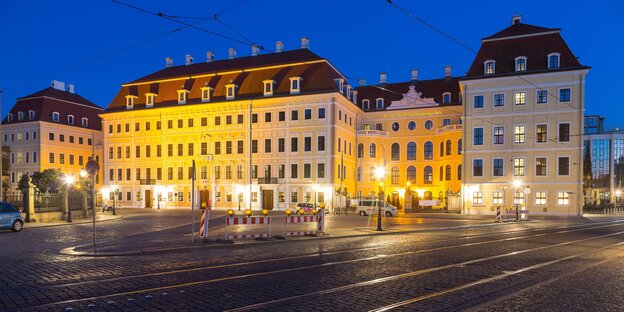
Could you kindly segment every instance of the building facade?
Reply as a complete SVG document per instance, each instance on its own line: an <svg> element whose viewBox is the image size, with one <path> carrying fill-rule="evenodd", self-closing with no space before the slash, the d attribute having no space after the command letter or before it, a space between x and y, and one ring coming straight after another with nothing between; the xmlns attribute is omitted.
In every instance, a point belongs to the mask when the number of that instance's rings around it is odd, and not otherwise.
<svg viewBox="0 0 624 312"><path fill-rule="evenodd" d="M16 192L21 175L29 175L35 172L41 172L47 169L60 169L63 173L78 176L86 163L94 155L98 161L101 157L101 121L98 114L102 111L100 107L74 92L74 86L57 81L53 81L52 86L40 91L18 99L3 121L3 145L9 146L9 192ZM96 184L101 183L99 174L96 178Z"/></svg>
<svg viewBox="0 0 624 312"><path fill-rule="evenodd" d="M582 186L583 164L582 145L585 78L590 67L581 65L560 35L560 30L529 25L521 23L520 17L514 17L510 26L491 36L483 39L481 47L466 76L460 81L462 96L465 104L464 159L464 184L463 191L464 213L492 213L497 205L510 208L529 209L531 214L549 214L572 215L580 214L583 194Z"/></svg>

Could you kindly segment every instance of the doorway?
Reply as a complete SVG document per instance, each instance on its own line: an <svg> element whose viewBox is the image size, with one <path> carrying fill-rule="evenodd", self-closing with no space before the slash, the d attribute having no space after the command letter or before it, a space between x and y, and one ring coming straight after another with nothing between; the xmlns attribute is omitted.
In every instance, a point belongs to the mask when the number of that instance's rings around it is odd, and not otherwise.
<svg viewBox="0 0 624 312"><path fill-rule="evenodd" d="M274 200L273 196L274 192L273 190L262 190L262 205L263 209L272 210L273 210L274 204Z"/></svg>
<svg viewBox="0 0 624 312"><path fill-rule="evenodd" d="M150 208L154 207L152 205L153 199L151 193L152 195L152 191L150 190L145 190L145 197L144 195L145 202L145 206L146 208Z"/></svg>

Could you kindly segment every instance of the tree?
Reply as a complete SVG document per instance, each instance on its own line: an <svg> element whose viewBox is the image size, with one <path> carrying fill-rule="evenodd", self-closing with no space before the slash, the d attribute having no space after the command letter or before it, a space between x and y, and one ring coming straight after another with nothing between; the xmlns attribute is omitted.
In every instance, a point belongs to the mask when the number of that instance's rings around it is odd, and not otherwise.
<svg viewBox="0 0 624 312"><path fill-rule="evenodd" d="M36 187L39 192L56 192L62 184L62 177L63 175L60 169L47 169L42 172L36 172L31 175L32 182Z"/></svg>

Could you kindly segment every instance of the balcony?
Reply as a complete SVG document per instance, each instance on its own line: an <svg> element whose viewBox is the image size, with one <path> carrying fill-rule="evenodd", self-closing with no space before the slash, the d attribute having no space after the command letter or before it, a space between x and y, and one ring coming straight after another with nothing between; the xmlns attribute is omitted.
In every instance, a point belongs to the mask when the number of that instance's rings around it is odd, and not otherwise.
<svg viewBox="0 0 624 312"><path fill-rule="evenodd" d="M156 183L156 179L140 179L140 185L155 185Z"/></svg>
<svg viewBox="0 0 624 312"><path fill-rule="evenodd" d="M437 129L436 132L438 134L453 131L460 131L463 129L463 125L461 124L457 124L453 125L448 125Z"/></svg>
<svg viewBox="0 0 624 312"><path fill-rule="evenodd" d="M278 179L274 177L267 177L263 178L258 178L258 184L278 184Z"/></svg>
<svg viewBox="0 0 624 312"><path fill-rule="evenodd" d="M358 136L377 136L388 137L388 133L387 131L379 130L358 130L357 132Z"/></svg>

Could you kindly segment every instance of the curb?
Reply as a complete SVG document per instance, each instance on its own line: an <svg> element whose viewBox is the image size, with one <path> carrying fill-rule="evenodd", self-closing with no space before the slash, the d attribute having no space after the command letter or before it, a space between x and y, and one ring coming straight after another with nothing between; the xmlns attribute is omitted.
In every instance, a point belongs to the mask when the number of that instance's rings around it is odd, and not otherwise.
<svg viewBox="0 0 624 312"><path fill-rule="evenodd" d="M39 224L44 224L46 225L40 225L32 227L29 227L25 226L24 229L34 230L35 229L52 227L67 226L82 224L93 223L92 219L88 220L84 220L72 222L59 223L47 224L44 223L46 222L36 222ZM116 220L124 218L124 216L122 215L118 215L116 216L112 216L111 218L105 219L96 220L95 222L97 223ZM28 222L25 223L28 224Z"/></svg>

